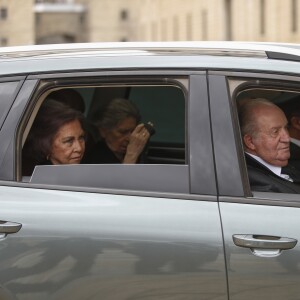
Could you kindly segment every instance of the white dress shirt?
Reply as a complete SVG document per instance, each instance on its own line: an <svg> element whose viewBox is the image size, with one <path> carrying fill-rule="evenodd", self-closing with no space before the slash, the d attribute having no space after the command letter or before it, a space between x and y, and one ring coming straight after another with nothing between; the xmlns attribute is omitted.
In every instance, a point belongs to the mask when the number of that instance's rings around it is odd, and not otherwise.
<svg viewBox="0 0 300 300"><path fill-rule="evenodd" d="M264 160L257 156L246 152L246 153L259 162L269 169L272 172L278 176L279 176L289 181L293 182L293 181L289 176L289 175L281 173L282 169L280 166L275 166L268 163L264 161Z"/></svg>

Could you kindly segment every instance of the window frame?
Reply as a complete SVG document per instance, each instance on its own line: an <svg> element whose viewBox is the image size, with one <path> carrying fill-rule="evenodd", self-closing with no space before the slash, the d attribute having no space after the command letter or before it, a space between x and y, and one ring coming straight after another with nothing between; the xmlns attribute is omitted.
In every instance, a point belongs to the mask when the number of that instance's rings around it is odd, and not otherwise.
<svg viewBox="0 0 300 300"><path fill-rule="evenodd" d="M0 7L0 20L7 20L8 16L8 11L7 7L2 7L4 6Z"/></svg>
<svg viewBox="0 0 300 300"><path fill-rule="evenodd" d="M74 87L103 86L126 85L131 86L135 85L148 86L156 84L162 86L176 86L181 88L186 101L188 78L187 76L177 76L171 75L166 78L162 76L133 76L129 75L125 77L116 75L115 77L112 71L109 77L101 75L82 78L77 78L77 76L70 76L53 80L53 78L44 78L40 80L34 96L28 108L27 117L23 123L23 129L19 129L19 144L21 139L23 141L19 145L20 149L24 141L23 135L28 122L32 123L34 119L32 113L36 114L45 97L49 93L51 88L66 87ZM179 191L178 187L182 186L181 193L189 193L189 168L187 164L175 166L176 172L180 172L176 176L180 184L165 184L170 187L168 191L161 183L157 184L155 188L151 187L151 174L156 172L152 165L153 170L149 172L151 165L139 165L138 168L141 169L145 168L149 170L137 172L141 175L135 175L137 181L141 182L140 179L144 178L143 174L145 174L149 188L141 185L143 190L163 192L167 191L172 192L178 192ZM132 166L122 165L122 170L127 168L129 173L133 174L137 171L131 171ZM118 185L117 183L115 189L124 189L123 182L121 185L121 179L115 179L120 181ZM45 184L56 184L58 183L53 181L43 182L38 179L38 183ZM84 185L83 183L81 187L95 187L87 181ZM160 173L162 172L161 168L165 169L169 168L169 165L162 165L158 171ZM114 186L108 186L107 183L100 186L103 188L114 188ZM87 165L72 166L72 167L86 169ZM62 185L72 185L70 182L62 180ZM137 185L132 185L127 185L133 189L139 190ZM44 172L48 172L51 167L44 166L43 170L48 169ZM68 173L66 166L59 166L64 172L64 168ZM111 166L112 173L113 173L117 166ZM94 172L99 173L99 167L96 165L96 171ZM103 170L103 176L105 172L103 166L99 165ZM20 172L17 180L20 181L21 177ZM19 167L22 159L19 156ZM185 135L185 143L187 146L187 138ZM174 174L174 170L169 172L170 174ZM95 166L91 168L91 170L95 170ZM78 186L78 180L74 185ZM162 188L156 188L159 184ZM182 80L187 83L182 84ZM118 175L116 171L114 176ZM70 174L74 173L72 170ZM37 182L31 182L34 184Z"/></svg>
<svg viewBox="0 0 300 300"><path fill-rule="evenodd" d="M231 197L221 197L219 201L230 202L240 202L252 204L274 205L285 206L291 206L300 207L299 195L295 194L260 192L251 191L243 148L237 112L236 99L238 93L247 89L270 89L276 91L283 90L291 92L296 92L300 93L300 86L299 88L300 79L297 75L293 76L287 75L280 75L267 73L227 72L214 72L215 75L218 75L223 77L226 83L226 91L228 95L227 101L230 106L230 112L232 116L231 121L235 138L236 156L236 160L238 163L238 169L242 180L243 194L237 196L236 198ZM219 184L222 179L218 178Z"/></svg>
<svg viewBox="0 0 300 300"><path fill-rule="evenodd" d="M20 79L20 89L16 92L16 97L7 115L4 123L0 132L0 139L5 147L0 147L0 180L9 180L13 181L17 179L18 161L18 154L20 154L20 149L18 141L18 129L22 121L22 116L27 104L28 99L30 98L33 91L38 81L36 80L22 80L26 77L16 77Z"/></svg>
<svg viewBox="0 0 300 300"><path fill-rule="evenodd" d="M99 191L108 190L113 193L153 194L165 197L193 199L204 197L210 201L216 201L216 188L215 173L212 151L206 151L212 148L209 114L206 109L208 109L208 100L207 79L205 71L201 71L175 70L132 70L126 71L114 70L108 70L92 72L55 73L28 75L27 79L12 108L13 113L10 114L9 122L5 123L6 131L5 135L9 146L7 152L0 165L0 180L7 183L11 181L12 185L26 187L40 188L75 191ZM21 181L21 172L20 168L22 143L22 135L27 122L40 97L46 89L55 86L60 82L65 87L74 83L75 78L80 86L85 85L92 80L100 77L107 80L110 78L123 78L135 80L137 78L143 78L147 81L151 78L159 78L169 84L171 78L175 78L179 79L186 78L188 83L185 88L187 105L186 108L186 130L190 130L190 134L186 136L186 149L187 165L183 165L187 179L187 189L188 193L150 191L150 192L145 191L131 190L125 191L121 189L113 189L74 186L25 183ZM199 119L199 108L204 119ZM209 170L208 174L202 171L203 169ZM199 83L202 88L199 93ZM201 111L201 106L206 108Z"/></svg>
<svg viewBox="0 0 300 300"><path fill-rule="evenodd" d="M1 97L5 98L5 101L6 103L4 107L1 107L0 122L0 131L10 109L18 93L24 82L25 77L23 76L17 76L19 77L0 78L0 84L10 83L14 83L16 84L16 88L15 86L14 90L9 90L9 93L3 94L2 92Z"/></svg>

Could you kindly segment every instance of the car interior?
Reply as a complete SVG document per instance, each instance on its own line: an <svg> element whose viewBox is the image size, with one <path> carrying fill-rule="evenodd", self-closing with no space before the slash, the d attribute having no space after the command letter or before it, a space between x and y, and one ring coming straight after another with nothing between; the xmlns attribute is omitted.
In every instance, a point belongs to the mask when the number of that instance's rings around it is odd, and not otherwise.
<svg viewBox="0 0 300 300"><path fill-rule="evenodd" d="M54 99L81 111L85 117L87 133L86 152L88 156L89 150L101 138L95 124L101 112L110 101L115 98L122 98L134 102L138 108L142 117L141 123L153 122L155 133L148 142L146 151L146 164L169 164L182 165L186 164L185 145L185 109L185 97L183 91L178 86L172 85L146 85L140 84L134 85L116 84L114 85L108 85L81 87L65 87L53 90L48 90L45 99ZM31 117L31 122L28 122L25 132L30 132L30 127L33 122L34 116L34 112ZM29 174L23 172L23 181L28 181ZM23 163L24 167L29 160L23 156ZM23 144L27 141L23 138Z"/></svg>

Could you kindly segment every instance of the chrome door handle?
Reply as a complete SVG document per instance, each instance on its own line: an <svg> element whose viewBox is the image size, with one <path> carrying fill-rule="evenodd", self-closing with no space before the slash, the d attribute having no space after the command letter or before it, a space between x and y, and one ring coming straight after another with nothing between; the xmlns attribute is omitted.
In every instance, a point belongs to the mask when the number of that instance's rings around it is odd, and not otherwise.
<svg viewBox="0 0 300 300"><path fill-rule="evenodd" d="M283 237L263 235L241 234L232 235L233 241L236 246L247 248L250 248L253 253L258 256L267 257L274 257L280 255L282 250L286 250L291 249L295 247L297 243L297 239Z"/></svg>
<svg viewBox="0 0 300 300"><path fill-rule="evenodd" d="M23 224L12 222L4 221L0 221L0 234L7 234L16 233L21 229L22 225Z"/></svg>

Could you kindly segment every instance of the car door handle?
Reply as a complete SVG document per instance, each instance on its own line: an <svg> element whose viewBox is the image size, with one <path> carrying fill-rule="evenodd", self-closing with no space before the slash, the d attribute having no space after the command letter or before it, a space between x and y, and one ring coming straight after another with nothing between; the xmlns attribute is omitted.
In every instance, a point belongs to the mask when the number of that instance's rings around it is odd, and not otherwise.
<svg viewBox="0 0 300 300"><path fill-rule="evenodd" d="M280 255L282 250L286 250L291 249L295 247L297 243L297 239L283 237L264 235L241 234L233 235L233 241L236 246L247 248L250 248L253 254L257 256L266 257L274 257Z"/></svg>
<svg viewBox="0 0 300 300"><path fill-rule="evenodd" d="M22 225L22 224L14 222L4 221L0 221L0 234L7 234L16 233L21 229Z"/></svg>

